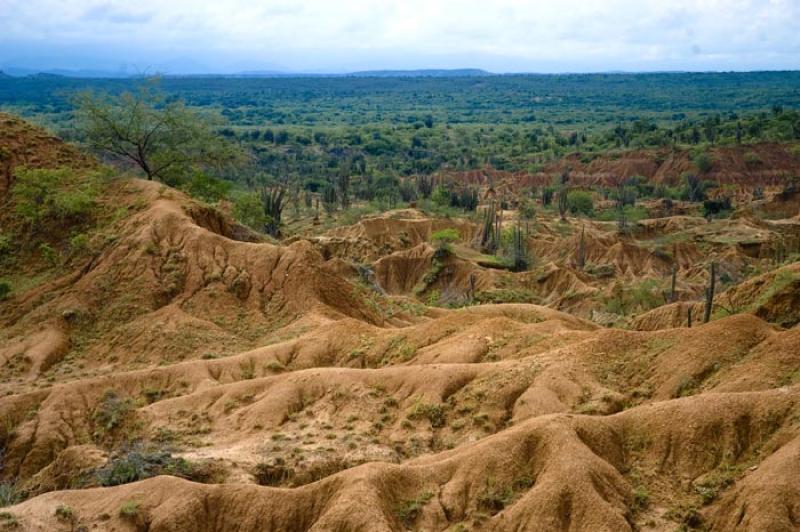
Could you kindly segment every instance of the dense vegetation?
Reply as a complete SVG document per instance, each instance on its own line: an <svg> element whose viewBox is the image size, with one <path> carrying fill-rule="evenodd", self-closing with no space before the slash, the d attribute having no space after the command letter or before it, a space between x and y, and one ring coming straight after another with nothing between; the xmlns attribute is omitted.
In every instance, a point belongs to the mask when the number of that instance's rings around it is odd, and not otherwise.
<svg viewBox="0 0 800 532"><path fill-rule="evenodd" d="M64 138L102 149L105 131L87 126L86 116L125 118L127 109L138 109L134 137L147 138L147 126L162 121L184 123L181 132L214 129L223 144L244 154L235 165L183 165L165 181L207 201L234 198L236 216L250 225L279 236L283 209L290 205L294 213L347 210L353 201L379 203L378 209L417 199L426 200L431 208L473 211L478 203L475 190L438 186L429 176L442 169L467 170L490 166L499 170L537 172L546 162L578 151L586 158L611 150L666 147L691 147L696 170L701 176L712 164L706 149L709 145L800 140L800 72L766 72L758 73L539 75L451 77L365 77L244 79L222 78L164 78L159 81L159 93L146 101L155 111L143 116L129 95L144 94L142 79L77 79L47 76L0 79L0 107L42 123ZM692 176L676 190L654 190L647 183L633 182L619 190L600 191L606 199L617 199L618 212L595 212L588 192L561 190L554 175L554 186L531 192L531 202L519 201L524 211L536 202L560 212L617 219L636 218L635 197L666 197L703 201L706 184ZM191 154L208 160L213 139L202 136L206 141L172 146L167 138L150 159L163 160L163 154ZM727 205L708 205L710 215L726 211ZM114 159L120 150L100 150ZM125 138L122 147L137 145Z"/></svg>
<svg viewBox="0 0 800 532"><path fill-rule="evenodd" d="M663 74L525 75L442 78L373 78L369 77L244 79L216 78L164 78L160 85L170 100L183 99L187 105L222 115L230 124L221 132L253 148L256 165L270 174L296 173L308 177L325 177L344 164L364 172L403 175L432 172L444 167L467 169L490 165L499 169L535 171L543 162L575 150L594 151L617 147L644 147L683 143L800 139L800 115L789 110L800 108L800 72L767 72L763 73ZM137 80L93 80L44 76L0 79L0 106L28 117L34 117L68 138L74 138L72 95L84 89L114 93L130 90Z"/></svg>

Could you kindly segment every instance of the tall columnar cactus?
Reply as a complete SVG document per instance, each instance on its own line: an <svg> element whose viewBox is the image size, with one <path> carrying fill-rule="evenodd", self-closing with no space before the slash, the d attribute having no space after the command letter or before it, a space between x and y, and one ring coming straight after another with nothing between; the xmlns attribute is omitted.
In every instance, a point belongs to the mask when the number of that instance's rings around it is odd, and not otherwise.
<svg viewBox="0 0 800 532"><path fill-rule="evenodd" d="M335 188L332 183L328 183L323 187L322 194L322 200L323 206L326 212L330 215L336 210L337 193Z"/></svg>
<svg viewBox="0 0 800 532"><path fill-rule="evenodd" d="M480 246L483 251L489 253L496 253L498 246L497 217L495 205L493 201L486 209L484 213L483 225L480 238Z"/></svg>
<svg viewBox="0 0 800 532"><path fill-rule="evenodd" d="M512 271L524 271L528 269L529 263L528 253L525 236L522 230L521 224L518 222L516 226L512 229L511 253Z"/></svg>
<svg viewBox="0 0 800 532"><path fill-rule="evenodd" d="M425 199L430 198L431 194L433 190L433 179L429 177L422 175L418 175L416 178L416 183L417 191L420 196Z"/></svg>
<svg viewBox="0 0 800 532"><path fill-rule="evenodd" d="M471 303L473 302L475 297L476 287L477 282L475 273L473 271L469 276L468 283L467 300Z"/></svg>
<svg viewBox="0 0 800 532"><path fill-rule="evenodd" d="M627 215L625 211L625 194L626 196L624 181L618 185L617 190L616 204L618 232L625 235L628 231L628 224Z"/></svg>
<svg viewBox="0 0 800 532"><path fill-rule="evenodd" d="M576 251L576 258L575 262L578 269L582 270L585 266L586 258L585 229L585 226L582 226L580 238L578 244Z"/></svg>
<svg viewBox="0 0 800 532"><path fill-rule="evenodd" d="M786 245L783 237L781 236L773 245L773 262L777 265L783 263L786 257Z"/></svg>
<svg viewBox="0 0 800 532"><path fill-rule="evenodd" d="M558 193L558 201L557 205L559 213L561 220L566 220L566 214L568 210L568 189L566 186L562 186Z"/></svg>
<svg viewBox="0 0 800 532"><path fill-rule="evenodd" d="M270 235L276 237L280 235L280 229L282 212L285 204L285 194L286 190L284 186L275 186L273 187L263 187L261 190L261 199L263 211L267 220L265 224L265 232Z"/></svg>
<svg viewBox="0 0 800 532"><path fill-rule="evenodd" d="M669 299L670 303L675 303L677 296L676 292L677 270L677 264L672 264L671 275L671 284L670 295Z"/></svg>
<svg viewBox="0 0 800 532"><path fill-rule="evenodd" d="M710 265L710 275L709 284L706 290L706 296L704 318L704 323L708 323L710 321L713 308L713 301L715 293L716 264L713 260Z"/></svg>
<svg viewBox="0 0 800 532"><path fill-rule="evenodd" d="M343 170L337 177L337 190L338 198L340 201L342 209L347 210L350 205L350 174Z"/></svg>

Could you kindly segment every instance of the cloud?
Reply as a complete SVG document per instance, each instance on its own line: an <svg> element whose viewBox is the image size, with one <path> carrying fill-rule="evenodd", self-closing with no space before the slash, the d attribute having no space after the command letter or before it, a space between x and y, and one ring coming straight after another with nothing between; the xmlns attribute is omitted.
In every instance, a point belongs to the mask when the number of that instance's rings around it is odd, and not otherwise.
<svg viewBox="0 0 800 532"><path fill-rule="evenodd" d="M35 48L63 50L71 46L94 48L95 53L117 63L150 57L153 64L184 56L218 70L236 65L285 64L296 70L477 66L497 70L617 70L799 68L797 52L800 48L800 0L569 0L492 0L299 0L139 0L135 4L118 0L0 0L0 63Z"/></svg>
<svg viewBox="0 0 800 532"><path fill-rule="evenodd" d="M124 10L109 3L105 3L93 6L86 10L80 18L81 21L100 22L104 22L116 24L143 24L151 21L154 15L152 12L147 12L135 13Z"/></svg>

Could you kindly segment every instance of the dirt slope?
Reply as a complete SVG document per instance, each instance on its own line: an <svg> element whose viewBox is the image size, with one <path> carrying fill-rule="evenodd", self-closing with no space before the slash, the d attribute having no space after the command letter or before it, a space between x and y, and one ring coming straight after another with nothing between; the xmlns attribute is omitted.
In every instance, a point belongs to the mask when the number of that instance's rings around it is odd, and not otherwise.
<svg viewBox="0 0 800 532"><path fill-rule="evenodd" d="M553 177L566 170L570 170L570 181L577 185L596 185L615 186L621 179L636 176L642 176L653 182L673 185L679 182L685 172L698 173L690 151L683 149L661 149L657 150L623 150L607 154L577 153L548 163L541 172L532 173L518 172L514 173L489 168L465 172L446 171L440 177L466 183L485 185L492 184L500 194L508 185L513 188L548 185L552 183ZM715 146L708 151L713 165L702 177L718 183L746 188L781 186L786 179L795 176L800 165L800 157L790 144L761 143L741 146Z"/></svg>
<svg viewBox="0 0 800 532"><path fill-rule="evenodd" d="M94 166L95 162L75 148L67 144L40 128L34 126L12 115L0 113L0 199L4 198L14 179L14 169L21 165L31 168L88 167Z"/></svg>

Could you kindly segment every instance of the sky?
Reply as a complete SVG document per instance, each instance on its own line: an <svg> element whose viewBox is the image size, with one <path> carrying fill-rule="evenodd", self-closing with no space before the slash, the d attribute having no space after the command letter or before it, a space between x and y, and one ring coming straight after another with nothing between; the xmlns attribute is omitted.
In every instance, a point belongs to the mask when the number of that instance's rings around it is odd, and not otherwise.
<svg viewBox="0 0 800 532"><path fill-rule="evenodd" d="M480 68L495 72L583 72L683 70L704 71L800 69L800 0L403 0L127 0L0 0L0 68L59 69L84 69L134 73L232 73L250 71L316 72L337 73L375 69Z"/></svg>

